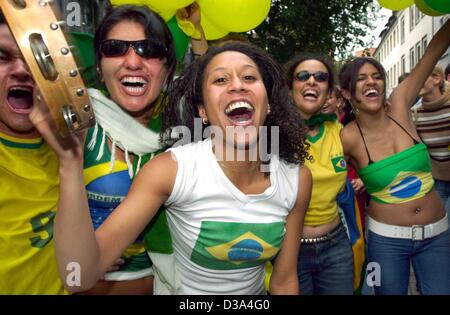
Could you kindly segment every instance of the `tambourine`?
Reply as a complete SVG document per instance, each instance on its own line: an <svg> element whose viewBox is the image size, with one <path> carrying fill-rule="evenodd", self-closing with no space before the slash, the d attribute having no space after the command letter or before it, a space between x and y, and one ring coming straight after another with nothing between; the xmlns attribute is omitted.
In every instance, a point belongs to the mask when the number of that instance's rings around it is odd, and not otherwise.
<svg viewBox="0 0 450 315"><path fill-rule="evenodd" d="M40 96L48 105L51 114L61 135L65 136L91 126L95 123L94 113L90 103L86 88L74 58L72 50L67 41L62 28L66 23L57 19L55 13L56 8L52 8L50 0L0 0L0 8L26 62L40 91Z"/></svg>

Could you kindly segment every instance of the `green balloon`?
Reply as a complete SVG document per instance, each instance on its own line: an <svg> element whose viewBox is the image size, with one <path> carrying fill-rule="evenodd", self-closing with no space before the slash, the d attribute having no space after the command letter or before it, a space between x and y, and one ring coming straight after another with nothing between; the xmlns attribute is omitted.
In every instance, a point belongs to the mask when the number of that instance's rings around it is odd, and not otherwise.
<svg viewBox="0 0 450 315"><path fill-rule="evenodd" d="M450 12L450 1L438 0L425 0L425 2L431 9L435 10L444 14L449 14Z"/></svg>
<svg viewBox="0 0 450 315"><path fill-rule="evenodd" d="M170 20L166 22L168 27L172 34L174 41L176 52L176 56L177 60L182 60L187 50L189 42L189 38L179 27L175 16L173 16Z"/></svg>

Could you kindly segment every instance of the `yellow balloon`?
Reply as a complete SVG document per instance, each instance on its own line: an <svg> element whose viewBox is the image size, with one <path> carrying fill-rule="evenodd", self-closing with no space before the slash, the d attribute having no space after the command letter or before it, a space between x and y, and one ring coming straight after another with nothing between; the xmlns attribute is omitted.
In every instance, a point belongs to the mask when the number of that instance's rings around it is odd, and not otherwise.
<svg viewBox="0 0 450 315"><path fill-rule="evenodd" d="M176 13L176 9L169 10L165 9L161 9L161 8L157 6L156 7L151 3L156 1L152 0L154 1L144 0L111 0L111 4L114 5L123 5L127 4L140 5L145 5L149 7L155 12L161 16L166 22L170 20L175 14ZM186 1L188 0L183 0Z"/></svg>
<svg viewBox="0 0 450 315"><path fill-rule="evenodd" d="M203 14L203 11L201 11L201 23L205 36L206 40L215 40L221 38L225 36L230 32L217 26L212 23L211 22L208 17Z"/></svg>
<svg viewBox="0 0 450 315"><path fill-rule="evenodd" d="M266 18L270 10L271 0L197 0L202 12L207 16L210 21L220 28L233 32L244 32L255 28Z"/></svg>
<svg viewBox="0 0 450 315"><path fill-rule="evenodd" d="M425 14L431 16L437 16L444 15L444 13L439 12L432 9L426 4L424 0L415 0L415 3L418 9Z"/></svg>
<svg viewBox="0 0 450 315"><path fill-rule="evenodd" d="M396 11L404 9L414 4L414 0L378 0L379 4L383 7L391 10Z"/></svg>
<svg viewBox="0 0 450 315"><path fill-rule="evenodd" d="M165 22L169 21L176 13L176 11L159 11L155 9L152 9L157 13L163 18Z"/></svg>
<svg viewBox="0 0 450 315"><path fill-rule="evenodd" d="M130 4L137 5L143 5L143 0L112 0L110 1L113 6L120 5Z"/></svg>
<svg viewBox="0 0 450 315"><path fill-rule="evenodd" d="M175 11L181 8L183 8L189 5L195 1L193 0L146 0L142 1L144 2L156 10L163 11L161 12L168 11Z"/></svg>

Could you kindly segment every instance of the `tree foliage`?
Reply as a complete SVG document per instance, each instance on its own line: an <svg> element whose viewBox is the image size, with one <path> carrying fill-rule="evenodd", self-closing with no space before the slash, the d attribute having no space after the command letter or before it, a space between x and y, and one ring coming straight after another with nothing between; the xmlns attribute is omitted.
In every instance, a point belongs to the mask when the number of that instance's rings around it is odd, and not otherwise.
<svg viewBox="0 0 450 315"><path fill-rule="evenodd" d="M285 62L296 54L304 52L319 53L332 57L337 56L343 58L349 54L355 47L367 45L362 38L367 37L374 28L373 24L377 17L379 10L372 0L273 0L271 9L267 18L264 22L248 35L250 41L266 49L280 62Z"/></svg>

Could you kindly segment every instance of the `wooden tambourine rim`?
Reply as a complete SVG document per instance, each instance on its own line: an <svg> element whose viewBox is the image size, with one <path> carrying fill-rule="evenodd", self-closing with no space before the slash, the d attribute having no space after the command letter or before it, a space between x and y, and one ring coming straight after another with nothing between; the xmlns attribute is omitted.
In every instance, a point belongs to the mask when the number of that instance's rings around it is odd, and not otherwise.
<svg viewBox="0 0 450 315"><path fill-rule="evenodd" d="M85 85L76 64L70 47L61 28L64 23L58 21L50 4L45 0L1 0L0 8L26 62L40 91L40 96L46 103L60 133L65 136L93 125L95 121L94 116ZM50 57L52 61L57 74L46 79L40 68L51 68ZM32 47L38 51L48 50L49 58L43 53L39 59L45 59L48 64L37 61ZM25 7L21 8L24 3Z"/></svg>

